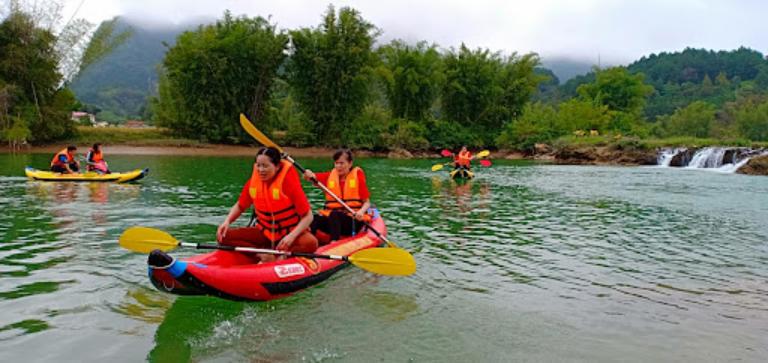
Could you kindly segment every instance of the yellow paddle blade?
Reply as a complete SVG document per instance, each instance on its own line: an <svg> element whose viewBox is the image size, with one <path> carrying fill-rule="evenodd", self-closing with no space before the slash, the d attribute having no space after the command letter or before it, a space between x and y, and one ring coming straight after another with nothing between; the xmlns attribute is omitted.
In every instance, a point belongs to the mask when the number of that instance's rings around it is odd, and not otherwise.
<svg viewBox="0 0 768 363"><path fill-rule="evenodd" d="M433 171L437 171L443 169L444 165L445 164L436 164L432 166L431 170Z"/></svg>
<svg viewBox="0 0 768 363"><path fill-rule="evenodd" d="M371 272L384 275L401 276L405 276L413 274L416 270L416 264L415 260L411 254L405 250L397 248L369 248L357 252L349 256L349 261L356 266Z"/></svg>
<svg viewBox="0 0 768 363"><path fill-rule="evenodd" d="M157 229L145 227L131 227L123 232L119 239L119 243L122 247L135 252L144 253L148 253L155 249L159 249L165 251L171 250L177 247L179 243L174 237L167 233Z"/></svg>
<svg viewBox="0 0 768 363"><path fill-rule="evenodd" d="M276 149L281 153L284 153L281 147L275 143L253 125L244 114L240 113L240 124L246 131L249 134L253 137L263 145L268 147L272 147Z"/></svg>
<svg viewBox="0 0 768 363"><path fill-rule="evenodd" d="M486 157L490 155L490 151L488 150L484 150L479 152L475 155L479 158L481 158Z"/></svg>

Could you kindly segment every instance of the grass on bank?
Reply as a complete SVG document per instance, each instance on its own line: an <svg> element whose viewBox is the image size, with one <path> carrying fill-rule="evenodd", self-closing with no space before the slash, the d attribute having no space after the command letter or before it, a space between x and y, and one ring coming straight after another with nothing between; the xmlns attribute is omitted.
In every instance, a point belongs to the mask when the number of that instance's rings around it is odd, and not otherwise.
<svg viewBox="0 0 768 363"><path fill-rule="evenodd" d="M587 147L616 146L622 148L647 149L654 149L668 147L686 147L695 148L713 146L736 147L768 148L768 142L754 142L742 139L722 139L706 138L684 137L657 138L641 139L633 137L617 137L609 135L593 136L576 136L570 135L559 138L553 143L556 148L571 147Z"/></svg>
<svg viewBox="0 0 768 363"><path fill-rule="evenodd" d="M77 130L78 135L68 141L69 143L84 144L92 144L98 142L109 145L157 146L198 146L203 144L199 141L188 139L174 137L169 130L161 128L135 128L111 127L99 128L80 126Z"/></svg>

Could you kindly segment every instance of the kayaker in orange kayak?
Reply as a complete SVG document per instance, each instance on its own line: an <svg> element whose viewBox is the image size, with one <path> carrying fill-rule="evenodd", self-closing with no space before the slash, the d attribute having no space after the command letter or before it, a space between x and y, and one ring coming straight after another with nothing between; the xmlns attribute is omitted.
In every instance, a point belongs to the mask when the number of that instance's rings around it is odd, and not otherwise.
<svg viewBox="0 0 768 363"><path fill-rule="evenodd" d="M217 240L224 245L275 249L296 252L314 252L318 246L317 238L311 234L309 228L313 218L309 203L303 190L297 173L290 162L282 161L279 151L273 148L261 148L257 154L251 177L244 185L240 196L221 225L217 228ZM255 227L238 228L230 230L228 226L253 204L257 220ZM260 255L261 261L274 261L274 255Z"/></svg>
<svg viewBox="0 0 768 363"><path fill-rule="evenodd" d="M80 165L78 161L75 159L77 147L73 145L71 145L64 149L63 149L54 155L50 165L51 171L66 174L71 174L78 173Z"/></svg>
<svg viewBox="0 0 768 363"><path fill-rule="evenodd" d="M330 241L337 240L343 236L355 235L364 224L358 221L370 221L371 217L368 212L370 207L370 194L367 187L365 175L362 169L353 165L353 159L352 152L347 149L342 149L335 152L333 156L334 162L334 167L330 172L315 173L310 170L304 172L305 180L316 179L325 185L356 212L352 215L328 193L325 194L325 205L314 218L311 228L313 233L320 231L330 235Z"/></svg>

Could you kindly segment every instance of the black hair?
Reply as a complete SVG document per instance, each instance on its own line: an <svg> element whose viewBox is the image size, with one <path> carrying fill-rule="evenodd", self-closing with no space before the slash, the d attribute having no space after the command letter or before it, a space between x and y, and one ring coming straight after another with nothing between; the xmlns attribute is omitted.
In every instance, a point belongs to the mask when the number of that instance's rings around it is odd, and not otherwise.
<svg viewBox="0 0 768 363"><path fill-rule="evenodd" d="M281 158L281 154L280 153L277 149L270 147L262 147L257 153L256 159L259 155L263 155L267 156L273 165L278 166L280 165Z"/></svg>
<svg viewBox="0 0 768 363"><path fill-rule="evenodd" d="M67 148L67 151L72 151L77 150L77 147L73 145L69 145Z"/></svg>
<svg viewBox="0 0 768 363"><path fill-rule="evenodd" d="M92 147L93 150L95 151L103 144L99 143L94 143Z"/></svg>
<svg viewBox="0 0 768 363"><path fill-rule="evenodd" d="M333 160L336 161L343 155L347 155L347 159L350 163L353 161L353 157L352 152L350 149L340 149L335 152L333 156Z"/></svg>

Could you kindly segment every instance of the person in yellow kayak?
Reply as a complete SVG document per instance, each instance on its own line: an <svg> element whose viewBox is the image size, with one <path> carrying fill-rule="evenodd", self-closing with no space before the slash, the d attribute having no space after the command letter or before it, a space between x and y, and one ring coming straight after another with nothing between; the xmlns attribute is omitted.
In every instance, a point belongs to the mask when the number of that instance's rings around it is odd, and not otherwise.
<svg viewBox="0 0 768 363"><path fill-rule="evenodd" d="M246 182L238 199L223 222L217 228L217 240L223 245L246 247L269 248L286 251L312 253L318 248L318 241L310 232L313 215L307 198L302 188L298 174L290 163L281 159L280 151L273 148L262 148L258 151L250 179ZM233 229L228 228L252 204L257 218L255 226ZM262 262L267 262L275 259L274 255L259 255Z"/></svg>
<svg viewBox="0 0 768 363"><path fill-rule="evenodd" d="M324 184L331 191L356 212L352 215L330 195L325 192L325 204L315 217L311 227L313 234L320 230L331 237L328 241L338 240L343 236L355 235L363 225L362 221L368 222L372 219L369 213L370 203L370 194L367 187L365 175L362 169L353 165L353 159L352 152L347 149L340 149L333 154L334 167L330 172L315 173L307 169L304 173L305 180L316 180Z"/></svg>
<svg viewBox="0 0 768 363"><path fill-rule="evenodd" d="M458 154L455 155L454 160L454 169L462 168L468 170L472 169L470 165L473 158L473 155L468 151L466 146L462 146L462 147Z"/></svg>
<svg viewBox="0 0 768 363"><path fill-rule="evenodd" d="M76 155L77 147L73 145L71 145L64 149L63 149L54 155L50 165L50 171L65 174L74 174L79 172L80 168L79 162L75 159Z"/></svg>
<svg viewBox="0 0 768 363"><path fill-rule="evenodd" d="M100 174L107 174L111 173L106 162L103 158L102 147L102 143L95 143L92 147L88 152L86 158L86 170L96 172Z"/></svg>

